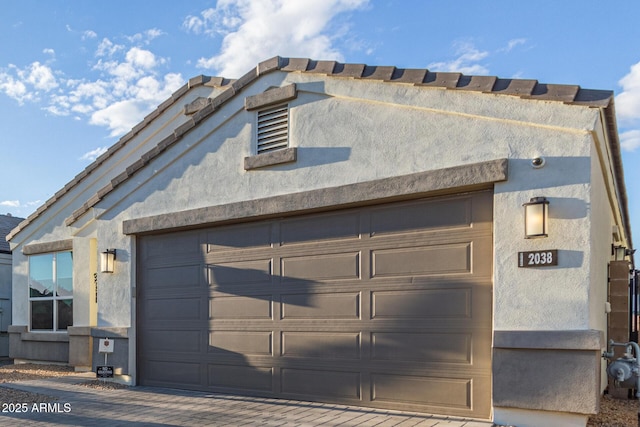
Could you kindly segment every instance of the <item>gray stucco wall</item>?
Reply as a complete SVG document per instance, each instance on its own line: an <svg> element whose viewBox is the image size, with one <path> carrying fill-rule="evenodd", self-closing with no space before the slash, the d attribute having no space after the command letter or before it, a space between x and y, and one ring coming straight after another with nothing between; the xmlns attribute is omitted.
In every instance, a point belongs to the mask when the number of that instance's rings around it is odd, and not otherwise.
<svg viewBox="0 0 640 427"><path fill-rule="evenodd" d="M8 327L11 323L11 303L12 281L12 259L11 254L0 253L0 357L5 357L9 355L9 337L7 331Z"/></svg>

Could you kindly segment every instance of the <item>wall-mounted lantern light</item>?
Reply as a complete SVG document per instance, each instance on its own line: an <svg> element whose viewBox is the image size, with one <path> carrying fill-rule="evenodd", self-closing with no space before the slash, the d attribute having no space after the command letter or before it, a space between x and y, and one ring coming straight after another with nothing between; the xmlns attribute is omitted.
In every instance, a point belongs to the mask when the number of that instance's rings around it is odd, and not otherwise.
<svg viewBox="0 0 640 427"><path fill-rule="evenodd" d="M100 254L100 258L101 272L106 273L113 273L116 256L116 249L108 249Z"/></svg>
<svg viewBox="0 0 640 427"><path fill-rule="evenodd" d="M530 199L530 202L523 204L525 211L525 238L529 239L533 238L548 237L548 211L549 201L544 197L535 197Z"/></svg>
<svg viewBox="0 0 640 427"><path fill-rule="evenodd" d="M624 259L627 253L627 249L626 247L621 245L617 246L616 246L612 244L612 255L614 256L614 260L619 261Z"/></svg>
<svg viewBox="0 0 640 427"><path fill-rule="evenodd" d="M612 251L611 255L614 256L614 260L619 261L623 260L626 258L625 257L633 255L636 251L635 249L629 249L624 246L621 245L617 246L613 244L612 245Z"/></svg>

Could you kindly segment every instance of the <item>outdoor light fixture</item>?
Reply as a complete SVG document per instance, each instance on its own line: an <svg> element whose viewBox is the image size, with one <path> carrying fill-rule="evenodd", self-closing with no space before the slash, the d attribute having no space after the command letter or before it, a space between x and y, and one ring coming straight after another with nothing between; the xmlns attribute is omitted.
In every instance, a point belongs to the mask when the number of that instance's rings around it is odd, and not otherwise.
<svg viewBox="0 0 640 427"><path fill-rule="evenodd" d="M535 197L530 199L530 202L523 204L525 211L525 238L529 239L533 238L548 237L548 211L549 201L544 197Z"/></svg>
<svg viewBox="0 0 640 427"><path fill-rule="evenodd" d="M624 246L620 245L618 246L612 245L612 255L614 255L614 260L618 261L620 260L624 260L624 259L627 254L627 248Z"/></svg>
<svg viewBox="0 0 640 427"><path fill-rule="evenodd" d="M623 259L624 261L625 257L633 255L636 251L635 249L629 249L622 245L616 246L612 243L612 255L614 256L614 260L618 261Z"/></svg>
<svg viewBox="0 0 640 427"><path fill-rule="evenodd" d="M101 268L101 273L113 273L116 256L116 249L108 249L100 254Z"/></svg>

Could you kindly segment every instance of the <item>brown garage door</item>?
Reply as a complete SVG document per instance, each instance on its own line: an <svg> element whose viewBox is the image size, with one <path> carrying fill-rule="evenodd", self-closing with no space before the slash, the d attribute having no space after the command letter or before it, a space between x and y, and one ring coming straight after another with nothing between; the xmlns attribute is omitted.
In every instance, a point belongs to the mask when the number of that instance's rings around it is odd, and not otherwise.
<svg viewBox="0 0 640 427"><path fill-rule="evenodd" d="M478 192L460 195L417 200L183 232L139 237L138 313L138 361L139 383L149 385L321 401L489 418L491 389L492 249L492 192Z"/></svg>

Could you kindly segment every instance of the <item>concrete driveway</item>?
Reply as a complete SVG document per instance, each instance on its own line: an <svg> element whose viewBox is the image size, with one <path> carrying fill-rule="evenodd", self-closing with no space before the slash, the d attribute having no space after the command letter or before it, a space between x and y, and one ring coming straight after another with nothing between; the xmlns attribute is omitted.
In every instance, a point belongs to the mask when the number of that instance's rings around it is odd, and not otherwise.
<svg viewBox="0 0 640 427"><path fill-rule="evenodd" d="M53 404L27 405L11 406L8 402L1 402L0 425L41 426L64 425L87 426L290 426L404 426L491 427L491 422L387 410L374 410L366 408L298 401L248 397L160 388L140 387L110 390L90 388L77 384L88 381L89 377L72 375L68 377L3 384L2 386L57 397L57 401Z"/></svg>

